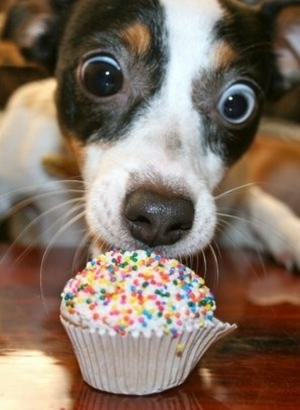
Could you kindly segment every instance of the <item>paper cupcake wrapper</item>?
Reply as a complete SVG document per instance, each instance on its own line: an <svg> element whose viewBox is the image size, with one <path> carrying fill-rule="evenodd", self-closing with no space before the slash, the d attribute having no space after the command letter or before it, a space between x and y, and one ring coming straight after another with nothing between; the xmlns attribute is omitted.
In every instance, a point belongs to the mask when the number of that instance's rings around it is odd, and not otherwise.
<svg viewBox="0 0 300 410"><path fill-rule="evenodd" d="M87 329L82 329L69 323L61 317L62 322L72 343L83 378L88 384L97 389L108 392L118 394L143 395L156 393L182 384L207 350L213 343L236 328L236 326L215 319L205 327L185 332L177 338L168 335L158 336L154 334L149 338L142 335L135 337L129 334L123 336L106 334L102 335L96 332L91 332Z"/></svg>

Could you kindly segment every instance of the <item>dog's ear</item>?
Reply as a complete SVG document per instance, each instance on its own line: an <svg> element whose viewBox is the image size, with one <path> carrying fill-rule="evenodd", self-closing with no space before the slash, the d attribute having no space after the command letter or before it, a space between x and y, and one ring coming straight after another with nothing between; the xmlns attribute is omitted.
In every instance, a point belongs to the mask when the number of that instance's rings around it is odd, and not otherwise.
<svg viewBox="0 0 300 410"><path fill-rule="evenodd" d="M27 60L35 62L41 65L51 73L54 71L56 62L58 44L69 9L76 0L14 0L7 10L1 37L5 40L13 41Z"/></svg>
<svg viewBox="0 0 300 410"><path fill-rule="evenodd" d="M65 179L76 178L76 179L80 178L80 171L77 163L74 158L66 154L51 154L45 155L42 159L42 164L43 168L48 174L57 178L61 178Z"/></svg>
<svg viewBox="0 0 300 410"><path fill-rule="evenodd" d="M300 84L300 0L285 0L273 1L266 1L262 6L262 11L264 15L266 23L269 27L275 55L278 70L275 76L271 89L271 94L276 97Z"/></svg>

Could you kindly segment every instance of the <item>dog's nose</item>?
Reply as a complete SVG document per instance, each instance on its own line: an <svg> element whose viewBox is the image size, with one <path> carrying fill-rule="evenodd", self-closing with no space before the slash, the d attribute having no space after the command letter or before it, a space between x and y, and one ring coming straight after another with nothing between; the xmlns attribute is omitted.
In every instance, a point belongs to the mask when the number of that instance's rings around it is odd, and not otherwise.
<svg viewBox="0 0 300 410"><path fill-rule="evenodd" d="M194 207L192 201L178 196L158 193L141 188L132 192L126 199L124 210L125 217L128 222L130 231L132 236L143 243L153 247L161 245L170 245L175 243L181 239L192 228L194 217Z"/></svg>

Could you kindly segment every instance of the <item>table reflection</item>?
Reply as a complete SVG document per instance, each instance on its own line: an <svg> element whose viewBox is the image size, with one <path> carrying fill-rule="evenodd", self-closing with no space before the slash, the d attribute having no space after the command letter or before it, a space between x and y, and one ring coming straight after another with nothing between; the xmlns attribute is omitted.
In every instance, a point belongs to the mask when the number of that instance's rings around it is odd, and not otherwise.
<svg viewBox="0 0 300 410"><path fill-rule="evenodd" d="M100 410L184 410L206 410L214 408L221 409L225 409L220 402L218 402L203 391L200 395L196 395L194 392L190 391L186 383L180 387L167 391L162 394L158 394L147 396L127 396L117 395L96 391L83 382L79 391L75 405L75 410ZM204 404L202 403L201 396L203 394ZM201 386L199 386L200 392L201 390ZM214 406L216 403L217 407Z"/></svg>
<svg viewBox="0 0 300 410"><path fill-rule="evenodd" d="M27 410L39 410L47 408L52 408L56 410L68 410L73 408L73 401L70 397L69 393L72 385L72 379L68 369L64 366L58 363L56 359L48 356L41 351L35 350L21 350L3 352L0 357L1 377L1 387L0 408L4 410L14 410L18 409Z"/></svg>

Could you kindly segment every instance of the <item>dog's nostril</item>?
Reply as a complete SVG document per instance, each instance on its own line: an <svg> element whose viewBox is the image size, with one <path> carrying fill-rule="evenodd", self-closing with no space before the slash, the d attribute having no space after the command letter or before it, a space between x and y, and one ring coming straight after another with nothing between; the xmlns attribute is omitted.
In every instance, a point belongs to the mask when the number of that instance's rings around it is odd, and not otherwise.
<svg viewBox="0 0 300 410"><path fill-rule="evenodd" d="M173 244L178 241L192 228L194 217L194 207L191 201L182 197L159 194L155 192L142 189L138 189L130 194L126 200L124 210L124 215L129 227L132 236L141 242L153 247L161 245L168 245Z"/></svg>

